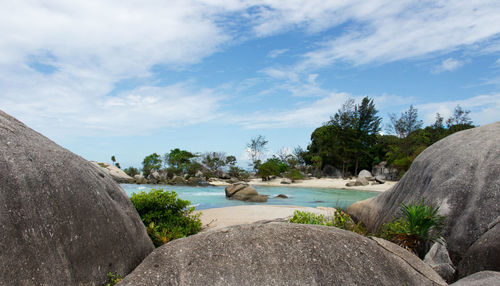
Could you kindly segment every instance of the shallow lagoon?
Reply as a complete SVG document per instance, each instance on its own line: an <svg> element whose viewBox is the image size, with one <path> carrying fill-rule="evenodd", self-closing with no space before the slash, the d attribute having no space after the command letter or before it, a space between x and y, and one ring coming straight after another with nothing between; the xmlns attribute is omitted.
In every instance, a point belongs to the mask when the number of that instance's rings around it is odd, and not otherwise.
<svg viewBox="0 0 500 286"><path fill-rule="evenodd" d="M261 204L284 205L294 205L312 207L316 207L320 206L327 207L334 207L338 206L344 208L357 201L366 199L375 196L380 193L375 192L354 190L347 190L320 188L276 187L254 186L260 194L269 195L269 199L267 203L251 203L240 201L226 199L224 190L225 186L194 187L186 186L153 185L120 184L129 197L134 193L156 189L164 189L176 192L180 198L188 200L198 209L203 209L242 205ZM288 196L288 199L273 198L279 194L284 194Z"/></svg>

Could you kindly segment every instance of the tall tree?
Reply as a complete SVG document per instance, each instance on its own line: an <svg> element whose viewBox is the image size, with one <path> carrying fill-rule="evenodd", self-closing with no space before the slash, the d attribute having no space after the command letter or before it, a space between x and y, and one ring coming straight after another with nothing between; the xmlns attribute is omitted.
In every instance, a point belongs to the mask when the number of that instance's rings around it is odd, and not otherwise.
<svg viewBox="0 0 500 286"><path fill-rule="evenodd" d="M396 134L399 138L406 138L412 132L421 128L423 124L423 121L418 119L418 110L411 105L409 109L401 114L401 115L398 119L395 114L389 114L391 122L389 126L389 131Z"/></svg>
<svg viewBox="0 0 500 286"><path fill-rule="evenodd" d="M353 149L355 149L355 174L358 173L359 162L362 155L369 156L369 151L376 142L376 136L380 130L381 117L377 116L378 111L376 109L372 99L365 97L360 104L355 106L354 129L356 135L357 135L354 141Z"/></svg>
<svg viewBox="0 0 500 286"><path fill-rule="evenodd" d="M251 139L250 141L247 145L247 152L251 159L253 168L254 170L258 170L258 168L263 157L264 153L266 150L266 146L268 142L263 135L259 135Z"/></svg>
<svg viewBox="0 0 500 286"><path fill-rule="evenodd" d="M156 152L145 157L142 163L143 167L143 173L146 178L152 171L158 170L161 168L162 162L161 157Z"/></svg>
<svg viewBox="0 0 500 286"><path fill-rule="evenodd" d="M457 105L454 110L453 115L449 118L448 118L446 122L447 128L449 128L455 125L472 125L472 121L469 116L470 112L470 110L465 110L459 105Z"/></svg>

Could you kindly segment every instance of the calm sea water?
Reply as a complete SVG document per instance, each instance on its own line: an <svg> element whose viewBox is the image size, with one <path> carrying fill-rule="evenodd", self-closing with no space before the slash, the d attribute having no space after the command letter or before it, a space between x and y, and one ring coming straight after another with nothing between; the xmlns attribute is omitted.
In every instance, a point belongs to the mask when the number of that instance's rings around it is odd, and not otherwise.
<svg viewBox="0 0 500 286"><path fill-rule="evenodd" d="M377 192L332 189L314 188L282 187L274 187L254 186L260 194L269 195L269 199L267 203L251 203L235 200L226 199L223 186L196 187L182 186L158 185L149 185L121 184L122 187L129 196L142 191L148 192L152 189L163 189L176 192L181 199L188 200L198 209L203 209L242 205L259 204L288 205L293 205L313 207L321 206L328 207L334 207L338 206L344 208L357 201L366 199L374 196L378 194ZM288 196L288 199L273 198L279 194L284 194Z"/></svg>

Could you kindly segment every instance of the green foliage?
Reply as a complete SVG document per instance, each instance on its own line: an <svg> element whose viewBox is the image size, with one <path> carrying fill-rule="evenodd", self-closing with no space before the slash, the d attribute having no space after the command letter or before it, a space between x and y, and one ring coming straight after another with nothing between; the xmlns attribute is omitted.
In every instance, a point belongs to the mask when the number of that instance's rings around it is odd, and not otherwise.
<svg viewBox="0 0 500 286"><path fill-rule="evenodd" d="M236 157L232 155L230 155L226 157L226 164L230 166L235 166L237 161Z"/></svg>
<svg viewBox="0 0 500 286"><path fill-rule="evenodd" d="M304 211L300 211L296 210L294 213L293 217L289 219L289 223L306 224L321 225L330 226L334 226L332 221L328 219L323 215L319 215L312 213Z"/></svg>
<svg viewBox="0 0 500 286"><path fill-rule="evenodd" d="M162 161L160 157L156 152L152 154L145 157L142 163L143 167L143 173L146 178L153 170L160 170L160 169L162 165Z"/></svg>
<svg viewBox="0 0 500 286"><path fill-rule="evenodd" d="M129 167L124 169L124 172L131 177L133 177L138 174L139 174L139 170L137 168L131 167Z"/></svg>
<svg viewBox="0 0 500 286"><path fill-rule="evenodd" d="M250 174L246 171L241 168L234 166L230 166L229 169L228 174L232 177L238 178L240 180L244 181L248 179Z"/></svg>
<svg viewBox="0 0 500 286"><path fill-rule="evenodd" d="M161 189L154 189L149 192L141 192L136 194L132 194L131 200L138 212L143 222L147 228L148 233L153 242L157 247L168 241L197 233L201 230L201 222L199 218L200 214L193 214L194 208L189 206L191 202L177 198L176 192L165 191Z"/></svg>
<svg viewBox="0 0 500 286"><path fill-rule="evenodd" d="M108 278L108 284L107 282L106 286L113 286L115 285L122 280L122 277L117 273L108 272L107 276Z"/></svg>
<svg viewBox="0 0 500 286"><path fill-rule="evenodd" d="M254 170L258 170L259 167L262 159L263 154L266 150L266 146L268 143L264 136L260 135L257 136L251 139L251 140L247 145L247 152L249 155L252 161L251 166L253 166Z"/></svg>
<svg viewBox="0 0 500 286"><path fill-rule="evenodd" d="M226 161L227 159L225 153L221 152L208 152L202 155L202 162L208 169L213 174L220 170L222 167L226 166Z"/></svg>
<svg viewBox="0 0 500 286"><path fill-rule="evenodd" d="M318 215L313 213L302 211L295 211L293 217L289 219L289 223L308 224L331 226L358 233L359 234L364 235L366 234L366 230L361 223L362 222L355 223L349 215L340 209L336 209L332 217L326 217L323 215Z"/></svg>
<svg viewBox="0 0 500 286"><path fill-rule="evenodd" d="M172 150L169 153L164 155L164 160L166 165L167 163L173 171L177 174L186 173L188 168L191 163L192 165L192 158L194 158L198 156L186 150L181 150L177 148Z"/></svg>
<svg viewBox="0 0 500 286"><path fill-rule="evenodd" d="M300 180L304 179L304 177L301 172L297 169L292 169L284 175L291 180Z"/></svg>
<svg viewBox="0 0 500 286"><path fill-rule="evenodd" d="M259 176L264 180L268 180L270 176L276 176L280 175L280 164L279 160L275 158L270 158L272 159L269 159L264 163L259 166L258 171Z"/></svg>
<svg viewBox="0 0 500 286"><path fill-rule="evenodd" d="M439 207L425 204L423 197L419 203L405 204L401 204L401 217L397 218L393 221L383 225L382 227L382 231L378 236L398 244L414 252L421 257L426 253L431 243L436 241L441 236L441 232L444 225L445 216L438 215Z"/></svg>

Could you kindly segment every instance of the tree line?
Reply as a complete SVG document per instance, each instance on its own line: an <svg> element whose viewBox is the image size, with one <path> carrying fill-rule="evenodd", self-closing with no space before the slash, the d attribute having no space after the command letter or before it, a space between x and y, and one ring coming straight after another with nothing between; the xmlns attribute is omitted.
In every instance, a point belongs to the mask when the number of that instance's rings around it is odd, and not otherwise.
<svg viewBox="0 0 500 286"><path fill-rule="evenodd" d="M357 174L362 169L371 170L374 165L384 161L399 171L399 177L404 174L418 154L426 148L441 139L453 133L474 127L469 115L470 111L457 106L452 115L446 120L437 112L435 122L429 126L423 127L423 122L418 117L418 111L413 105L399 115L389 114L390 122L386 130L392 134L381 135L382 121L372 99L365 97L359 104L355 104L354 100L348 99L343 105L330 119L321 126L315 129L311 135L311 142L301 156L307 165L315 166L318 173L327 166L331 166L339 170L343 177Z"/></svg>

